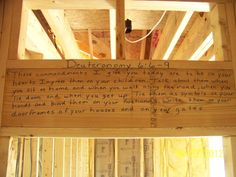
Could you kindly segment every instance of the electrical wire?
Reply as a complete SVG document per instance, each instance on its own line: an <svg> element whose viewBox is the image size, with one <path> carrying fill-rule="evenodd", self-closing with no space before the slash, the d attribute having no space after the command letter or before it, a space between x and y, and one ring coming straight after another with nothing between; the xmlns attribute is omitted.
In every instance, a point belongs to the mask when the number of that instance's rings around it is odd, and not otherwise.
<svg viewBox="0 0 236 177"><path fill-rule="evenodd" d="M141 41L149 36L156 28L161 22L163 19L167 11L164 11L161 17L157 22L151 29L148 34L147 34L139 39L133 41L129 40L126 36L125 39L126 41L130 43L136 43Z"/></svg>

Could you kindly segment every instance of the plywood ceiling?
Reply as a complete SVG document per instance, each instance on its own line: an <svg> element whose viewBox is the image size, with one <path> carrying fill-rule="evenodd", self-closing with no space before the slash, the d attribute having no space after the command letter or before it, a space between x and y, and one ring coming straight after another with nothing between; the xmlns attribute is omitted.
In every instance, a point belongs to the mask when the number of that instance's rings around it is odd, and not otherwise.
<svg viewBox="0 0 236 177"><path fill-rule="evenodd" d="M68 20L73 31L76 39L81 50L89 53L89 43L88 30L89 28L92 32L93 55L98 58L103 59L111 58L110 43L110 33L109 28L110 24L109 19L109 10L65 10L65 16ZM129 34L126 35L128 39L132 40L136 40L143 36L147 30L150 30L156 23L160 18L164 11L140 10L126 10L126 19L130 19L132 22L132 27L133 31ZM133 44L126 42L126 59L136 59L140 58L141 42ZM160 24L156 29L162 30L166 22L167 14Z"/></svg>

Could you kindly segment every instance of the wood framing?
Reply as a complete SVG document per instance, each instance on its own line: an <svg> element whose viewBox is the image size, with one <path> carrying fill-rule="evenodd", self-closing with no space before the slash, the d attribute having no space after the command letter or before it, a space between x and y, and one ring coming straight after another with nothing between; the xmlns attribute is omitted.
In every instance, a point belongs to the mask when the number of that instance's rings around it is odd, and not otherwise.
<svg viewBox="0 0 236 177"><path fill-rule="evenodd" d="M109 17L110 33L110 47L111 55L111 59L115 59L116 57L116 11L114 9L110 9L109 12Z"/></svg>
<svg viewBox="0 0 236 177"><path fill-rule="evenodd" d="M226 14L227 12L225 4L218 4L211 10L210 14L210 18L211 30L213 32L214 48L214 52L217 60L227 60L231 61L232 59L231 50L229 42L230 41L229 32L227 21L227 17Z"/></svg>
<svg viewBox="0 0 236 177"><path fill-rule="evenodd" d="M93 52L94 58L106 59L107 57L110 58L110 49L108 45L102 40L92 33L91 32L92 42L94 47L93 48ZM80 47L80 49L85 51L89 51L89 38L87 34L83 32L75 32L75 34L79 40L77 42ZM116 57L115 55L114 59ZM115 41L116 43L116 38ZM90 55L89 53L88 56ZM116 48L115 49L116 51Z"/></svg>
<svg viewBox="0 0 236 177"><path fill-rule="evenodd" d="M56 40L58 40L59 46L60 44L62 48L66 59L77 59L81 58L81 57L78 45L75 40L75 38L70 26L69 23L65 17L64 19L64 10L42 10L42 12L53 31L55 35Z"/></svg>
<svg viewBox="0 0 236 177"><path fill-rule="evenodd" d="M236 144L236 137L234 136L232 137L224 137L223 141L224 149L223 147L224 151L224 159L225 167L226 177L235 177L236 173L236 150L235 152Z"/></svg>
<svg viewBox="0 0 236 177"><path fill-rule="evenodd" d="M182 69L178 69L174 61L172 64L163 61L155 62L102 61L83 61L69 60L64 63L66 68L56 69L8 69L7 72L2 125L6 127L36 127L35 125L45 128L61 128L65 127L70 128L84 128L88 127L95 128L143 128L156 127L161 128L194 127L203 126L201 121L205 122L204 127L221 126L234 126L235 122L233 118L235 114L234 107L236 103L234 82L233 77L233 71L223 67L223 63L204 63L206 69L204 71L197 62L194 66L200 69L183 69L183 67L189 68L189 64L184 66L182 61ZM222 113L227 116L227 121L222 122ZM217 110L224 109L224 113ZM77 94L79 88L81 93ZM215 69L214 65L220 70ZM80 79L76 78L80 75ZM89 92L85 92L88 88Z"/></svg>
<svg viewBox="0 0 236 177"><path fill-rule="evenodd" d="M111 29L115 29L114 26L110 27L111 23L115 24L116 19L115 14L115 9L111 9L107 10L86 10L82 9L84 10L65 10L65 16L68 20L70 23L72 29L81 30L93 29L94 30L105 30L109 31ZM132 29L135 30L147 29L151 29L156 22L160 17L162 15L162 11L158 11L136 10L126 10L125 13L125 17L132 20ZM109 16L111 16L110 12L114 13L112 20L113 21L109 20ZM160 24L159 27L162 27L162 24Z"/></svg>
<svg viewBox="0 0 236 177"><path fill-rule="evenodd" d="M209 61L213 56L214 58L215 53L214 52L214 46L211 46L208 50L199 60L200 61Z"/></svg>
<svg viewBox="0 0 236 177"><path fill-rule="evenodd" d="M137 1L113 0L95 0L87 1L83 0L79 3L74 0L25 0L10 2L6 0L0 2L0 67L0 177L6 176L10 136L36 137L41 136L58 138L51 138L37 139L33 142L26 138L19 140L19 156L17 160L24 159L23 163L19 164L19 171L16 170L16 175L31 176L31 168L38 169L42 176L63 175L77 176L81 173L85 176L94 177L98 172L92 170L104 171L116 176L126 174L121 166L128 162L131 176L145 176L148 164L143 165L147 150L144 144L157 147L158 142L147 142L143 139L123 140L101 140L99 145L93 139L80 141L74 137L161 137L184 136L206 136L210 135L229 136L236 136L236 40L236 24L235 9L231 0L190 1L157 1L141 0ZM30 60L26 61L15 60L25 57L25 50L29 59L43 58L43 54L25 48L24 44L26 35L24 29L26 21L23 1L30 8L45 8L42 12L55 33L67 59L80 59L80 51L69 24L64 18L64 9L108 9L113 13L116 8L116 55L117 61L106 60L92 61L73 60L41 61ZM169 16L153 58L160 59L187 60L193 58L205 60L215 54L217 59L224 60L220 62L160 61L145 61L146 40L142 44L141 61L125 61L125 25L125 9L134 10L172 10ZM231 137L226 145L227 173L231 177L235 176L235 138ZM188 23L193 13L203 11L199 15L173 58L168 57L174 47ZM89 42L90 48L97 42L110 58L110 51L103 41L99 41L89 28ZM152 173L158 174L160 169L154 167L159 165L156 159L150 168ZM109 151L109 156L103 156L103 142ZM96 158L103 158L105 167L96 163ZM212 31L215 35L205 44L204 42ZM198 50L200 46L202 52L210 51L203 58ZM37 148L39 154L31 154L31 148ZM30 165L30 160L38 162L38 167ZM96 51L90 49L91 59ZM86 164L86 169L81 169L82 163ZM114 166L108 166L115 160ZM84 155L92 154L89 158ZM64 139L58 137L71 137ZM210 43L215 41L214 46ZM111 25L114 31L115 26Z"/></svg>
<svg viewBox="0 0 236 177"><path fill-rule="evenodd" d="M141 45L140 49L141 47L140 51L140 55L139 59L142 60L146 59L145 58L146 47L147 39L146 38L141 41ZM145 36L147 34L147 30L143 30L142 32L142 36Z"/></svg>
<svg viewBox="0 0 236 177"><path fill-rule="evenodd" d="M30 57L30 59L61 59L61 57L56 48L53 42L49 37L34 14L31 10L29 10L28 15L28 21L26 39L25 44L26 50L25 55L25 59L27 59L27 57ZM36 53L36 57L35 55Z"/></svg>
<svg viewBox="0 0 236 177"><path fill-rule="evenodd" d="M232 3L227 3L225 7L226 8L227 20L227 25L229 30L230 42L231 53L233 65L235 75L234 79L235 77L235 84L236 82L236 70L235 72L236 68L236 19L235 21L236 17L236 11ZM236 4L235 2L234 4Z"/></svg>
<svg viewBox="0 0 236 177"><path fill-rule="evenodd" d="M8 157L8 153L9 145L10 137L4 137L0 136L0 159L1 157L0 165L1 169L0 167L0 176L5 177L7 175L7 171Z"/></svg>
<svg viewBox="0 0 236 177"><path fill-rule="evenodd" d="M23 0L17 1L19 0L13 0L15 1L11 1L10 3L12 10L11 16L15 18L12 18L12 21L8 21L11 23L11 29L10 44L8 50L8 59L23 59L25 54L25 45L27 26L28 11L24 5Z"/></svg>
<svg viewBox="0 0 236 177"><path fill-rule="evenodd" d="M93 47L92 34L92 30L90 29L88 29L88 35L89 47L90 59L93 59Z"/></svg>
<svg viewBox="0 0 236 177"><path fill-rule="evenodd" d="M210 26L209 15L208 13L204 13L204 14L199 13L197 16L198 16L194 22L191 28L185 37L183 41L172 58L170 59L177 60L187 60L191 59L192 56L199 47L207 37L210 33Z"/></svg>
<svg viewBox="0 0 236 177"><path fill-rule="evenodd" d="M236 136L236 127L218 127L196 128L186 128L182 127L174 128L69 128L71 129L65 128L11 128L3 127L0 131L0 136L13 136L36 137L92 137L90 138L97 137L104 137L102 138L113 137L115 138L120 137L135 137L163 137L175 137L198 136Z"/></svg>
<svg viewBox="0 0 236 177"><path fill-rule="evenodd" d="M125 1L123 0L116 0L116 59L121 60L119 59L124 60L125 58L125 32Z"/></svg>
<svg viewBox="0 0 236 177"><path fill-rule="evenodd" d="M161 36L156 48L154 51L152 58L153 59L157 59L162 60L162 59L166 60L170 58L169 57L175 46L181 35L188 23L193 13L192 11L189 11L185 12L170 12L166 21L166 24L164 28L163 29L163 33L162 31Z"/></svg>
<svg viewBox="0 0 236 177"><path fill-rule="evenodd" d="M5 78L6 67L6 63L8 58L8 50L10 42L11 27L12 19L12 10L11 3L8 2L10 1L4 1L0 3L2 9L4 9L3 14L1 14L0 18L2 22L1 27L0 49L0 64L1 68L0 73L0 111L0 125L1 127L2 113L2 107L4 90Z"/></svg>
<svg viewBox="0 0 236 177"><path fill-rule="evenodd" d="M199 0L196 2L192 2L192 0L184 1L180 2L170 1L156 1L142 0L140 1L126 1L125 3L126 9L141 10L158 10L179 11L188 11L186 10L198 11L202 12L203 11L209 11L210 7L208 1L203 1L203 2ZM36 9L40 8L41 9L49 9L53 8L58 9L62 8L63 9L114 9L116 5L115 4L116 0L100 0L99 2L95 0L85 1L87 0L79 1L81 2L76 4L74 0L67 1L69 0L54 1L40 0L36 1L32 0L25 0L28 7L29 8ZM224 2L224 0L208 0L211 2Z"/></svg>
<svg viewBox="0 0 236 177"><path fill-rule="evenodd" d="M229 33L230 45L230 53L232 57L233 66L234 70L234 74L235 84L236 82L236 2L232 3L226 3L224 9L225 7L225 11L224 11L226 14L219 13L220 19L225 19L225 14L226 16L227 22L223 20L225 27L226 25ZM235 136L230 136L232 137L224 137L224 148L225 164L226 176L229 177L235 177L236 175L236 167L235 169L236 161L236 140ZM218 8L222 8L222 5L221 7Z"/></svg>

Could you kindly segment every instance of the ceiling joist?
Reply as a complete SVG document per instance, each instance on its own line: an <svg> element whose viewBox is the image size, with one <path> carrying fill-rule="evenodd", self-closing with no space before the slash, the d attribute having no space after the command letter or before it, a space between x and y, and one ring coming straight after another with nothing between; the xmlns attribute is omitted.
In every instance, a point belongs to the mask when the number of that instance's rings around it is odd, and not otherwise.
<svg viewBox="0 0 236 177"><path fill-rule="evenodd" d="M125 0L116 0L116 59L125 59L125 26Z"/></svg>
<svg viewBox="0 0 236 177"><path fill-rule="evenodd" d="M163 1L137 0L139 1L133 0L126 0L125 5L126 9L137 10L157 10L178 11L189 11L187 10L194 11L209 12L210 8L210 4L208 2L204 2L178 1ZM92 10L97 9L115 9L116 3L116 1L114 0L81 0L79 2L75 0L38 0L37 1L33 0L25 0L27 7L33 9L88 9ZM208 0L211 2L220 2L217 0Z"/></svg>
<svg viewBox="0 0 236 177"><path fill-rule="evenodd" d="M110 9L109 12L110 32L110 43L111 55L111 59L115 59L116 57L116 11L114 9Z"/></svg>

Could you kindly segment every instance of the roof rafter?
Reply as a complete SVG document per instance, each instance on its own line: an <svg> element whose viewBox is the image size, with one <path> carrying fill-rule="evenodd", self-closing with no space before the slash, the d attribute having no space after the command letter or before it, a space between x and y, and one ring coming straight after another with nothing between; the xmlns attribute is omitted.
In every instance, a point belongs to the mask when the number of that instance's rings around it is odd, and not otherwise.
<svg viewBox="0 0 236 177"><path fill-rule="evenodd" d="M75 39L73 32L66 18L64 18L64 10L58 10L52 9L54 10L42 10L42 12L44 16L54 33L56 37L56 40L58 40L64 52L66 60L67 59L77 59L81 58L80 51Z"/></svg>
<svg viewBox="0 0 236 177"><path fill-rule="evenodd" d="M158 43L156 48L152 57L152 59L162 59L166 60L168 59L176 44L181 35L188 23L193 13L192 11L189 11L185 12L170 12L167 19L166 24L161 35L159 43Z"/></svg>

